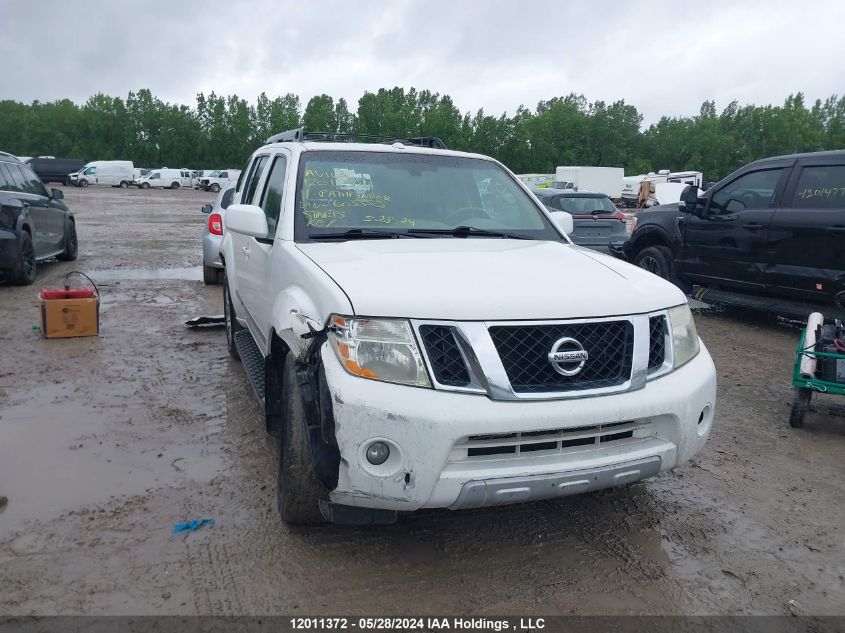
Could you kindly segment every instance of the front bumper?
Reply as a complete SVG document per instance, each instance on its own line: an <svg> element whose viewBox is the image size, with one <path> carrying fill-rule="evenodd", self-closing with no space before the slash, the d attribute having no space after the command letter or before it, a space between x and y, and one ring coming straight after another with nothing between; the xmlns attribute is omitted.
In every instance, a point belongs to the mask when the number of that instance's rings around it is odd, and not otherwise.
<svg viewBox="0 0 845 633"><path fill-rule="evenodd" d="M679 369L647 383L644 389L616 394L569 400L522 401L493 401L486 396L394 385L351 376L339 365L333 351L324 345L322 357L332 398L336 437L341 455L337 488L330 493L331 501L342 505L403 511L425 508L466 508L551 498L635 481L672 468L690 459L706 442L713 419L716 395L716 375L712 361L703 343L699 355ZM563 438L582 437L597 433L595 444L566 440L557 450L490 455L472 454L466 447L494 434L531 434L540 431L553 431ZM365 459L366 448L375 440L387 443L392 455L382 466L374 466ZM631 430L631 436L612 441L599 440L598 433L612 434L607 425Z"/></svg>
<svg viewBox="0 0 845 633"><path fill-rule="evenodd" d="M627 261L628 259L624 251L625 241L619 241L617 242L612 242L608 243L608 252L613 256L619 259L625 260Z"/></svg>

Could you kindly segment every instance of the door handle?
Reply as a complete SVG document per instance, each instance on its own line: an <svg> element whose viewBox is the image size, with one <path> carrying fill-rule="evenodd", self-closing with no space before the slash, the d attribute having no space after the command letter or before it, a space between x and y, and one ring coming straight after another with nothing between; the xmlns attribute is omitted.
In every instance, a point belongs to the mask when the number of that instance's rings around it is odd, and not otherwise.
<svg viewBox="0 0 845 633"><path fill-rule="evenodd" d="M757 231L762 229L766 227L762 224L758 223L747 223L743 225L743 228L750 231Z"/></svg>
<svg viewBox="0 0 845 633"><path fill-rule="evenodd" d="M831 227L827 227L827 232L833 234L845 234L845 226L833 226Z"/></svg>

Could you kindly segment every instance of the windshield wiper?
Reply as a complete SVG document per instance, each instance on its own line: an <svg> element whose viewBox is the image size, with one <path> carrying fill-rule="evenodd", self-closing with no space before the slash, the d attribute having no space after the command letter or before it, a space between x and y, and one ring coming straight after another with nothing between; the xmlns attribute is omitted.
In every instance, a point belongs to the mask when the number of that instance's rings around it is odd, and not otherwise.
<svg viewBox="0 0 845 633"><path fill-rule="evenodd" d="M407 229L409 234L449 235L456 237L492 237L530 240L534 240L532 237L513 233L489 230L466 226L459 226L452 229Z"/></svg>
<svg viewBox="0 0 845 633"><path fill-rule="evenodd" d="M423 237L421 236L410 235L403 231L377 230L356 228L343 231L320 233L313 233L308 236L312 240L336 240L341 241L345 240L366 239L378 239L412 237Z"/></svg>

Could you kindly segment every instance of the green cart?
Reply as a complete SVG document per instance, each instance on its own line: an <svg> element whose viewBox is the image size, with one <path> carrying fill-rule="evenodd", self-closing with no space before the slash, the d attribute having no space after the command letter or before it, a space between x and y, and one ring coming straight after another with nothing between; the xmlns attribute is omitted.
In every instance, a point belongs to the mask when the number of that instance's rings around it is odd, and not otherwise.
<svg viewBox="0 0 845 633"><path fill-rule="evenodd" d="M811 357L817 359L820 365L826 359L845 360L845 353L821 352L810 349L805 349L806 327L802 333L796 352L796 358L793 373L792 381L794 388L794 399L790 419L790 425L797 428L802 426L814 392L845 395L845 382L833 382L816 378L807 378L802 376L800 372L800 364L803 357Z"/></svg>

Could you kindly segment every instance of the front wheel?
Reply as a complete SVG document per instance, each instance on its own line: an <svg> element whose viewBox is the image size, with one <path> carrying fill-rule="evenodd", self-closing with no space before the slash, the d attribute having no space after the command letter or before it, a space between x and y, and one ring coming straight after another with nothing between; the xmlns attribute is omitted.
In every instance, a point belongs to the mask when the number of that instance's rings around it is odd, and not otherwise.
<svg viewBox="0 0 845 633"><path fill-rule="evenodd" d="M22 231L19 240L19 251L18 262L13 270L12 279L13 283L20 285L31 285L35 280L37 268L35 251L31 236L26 231Z"/></svg>
<svg viewBox="0 0 845 633"><path fill-rule="evenodd" d="M172 182L170 188L174 190L180 188L180 184L177 182Z"/></svg>
<svg viewBox="0 0 845 633"><path fill-rule="evenodd" d="M150 184L145 182L140 185L140 188L145 190L150 188Z"/></svg>
<svg viewBox="0 0 845 633"><path fill-rule="evenodd" d="M78 256L78 240L74 222L68 219L65 223L65 238L64 236L65 249L63 253L58 256L59 261L75 261Z"/></svg>
<svg viewBox="0 0 845 633"><path fill-rule="evenodd" d="M83 179L79 181L79 186L85 188L86 186L87 188L89 184L87 180Z"/></svg>
<svg viewBox="0 0 845 633"><path fill-rule="evenodd" d="M241 328L237 321L231 297L226 274L224 272L223 285L224 319L225 323L228 350L231 356L236 359L240 358L235 342L235 335Z"/></svg>
<svg viewBox="0 0 845 633"><path fill-rule="evenodd" d="M220 191L220 187L219 184L215 183L210 186L210 190L215 193L219 192Z"/></svg>
<svg viewBox="0 0 845 633"><path fill-rule="evenodd" d="M319 500L325 496L325 490L315 474L306 432L305 410L300 389L297 380L294 354L288 352L284 362L282 390L285 402L285 421L282 436L276 440L277 447L278 471L277 503L280 516L285 523L294 524L309 524L322 523L324 519L319 508Z"/></svg>
<svg viewBox="0 0 845 633"><path fill-rule="evenodd" d="M790 426L797 428L802 427L811 401L813 392L809 389L796 387L794 390L794 396L793 405L790 417Z"/></svg>

